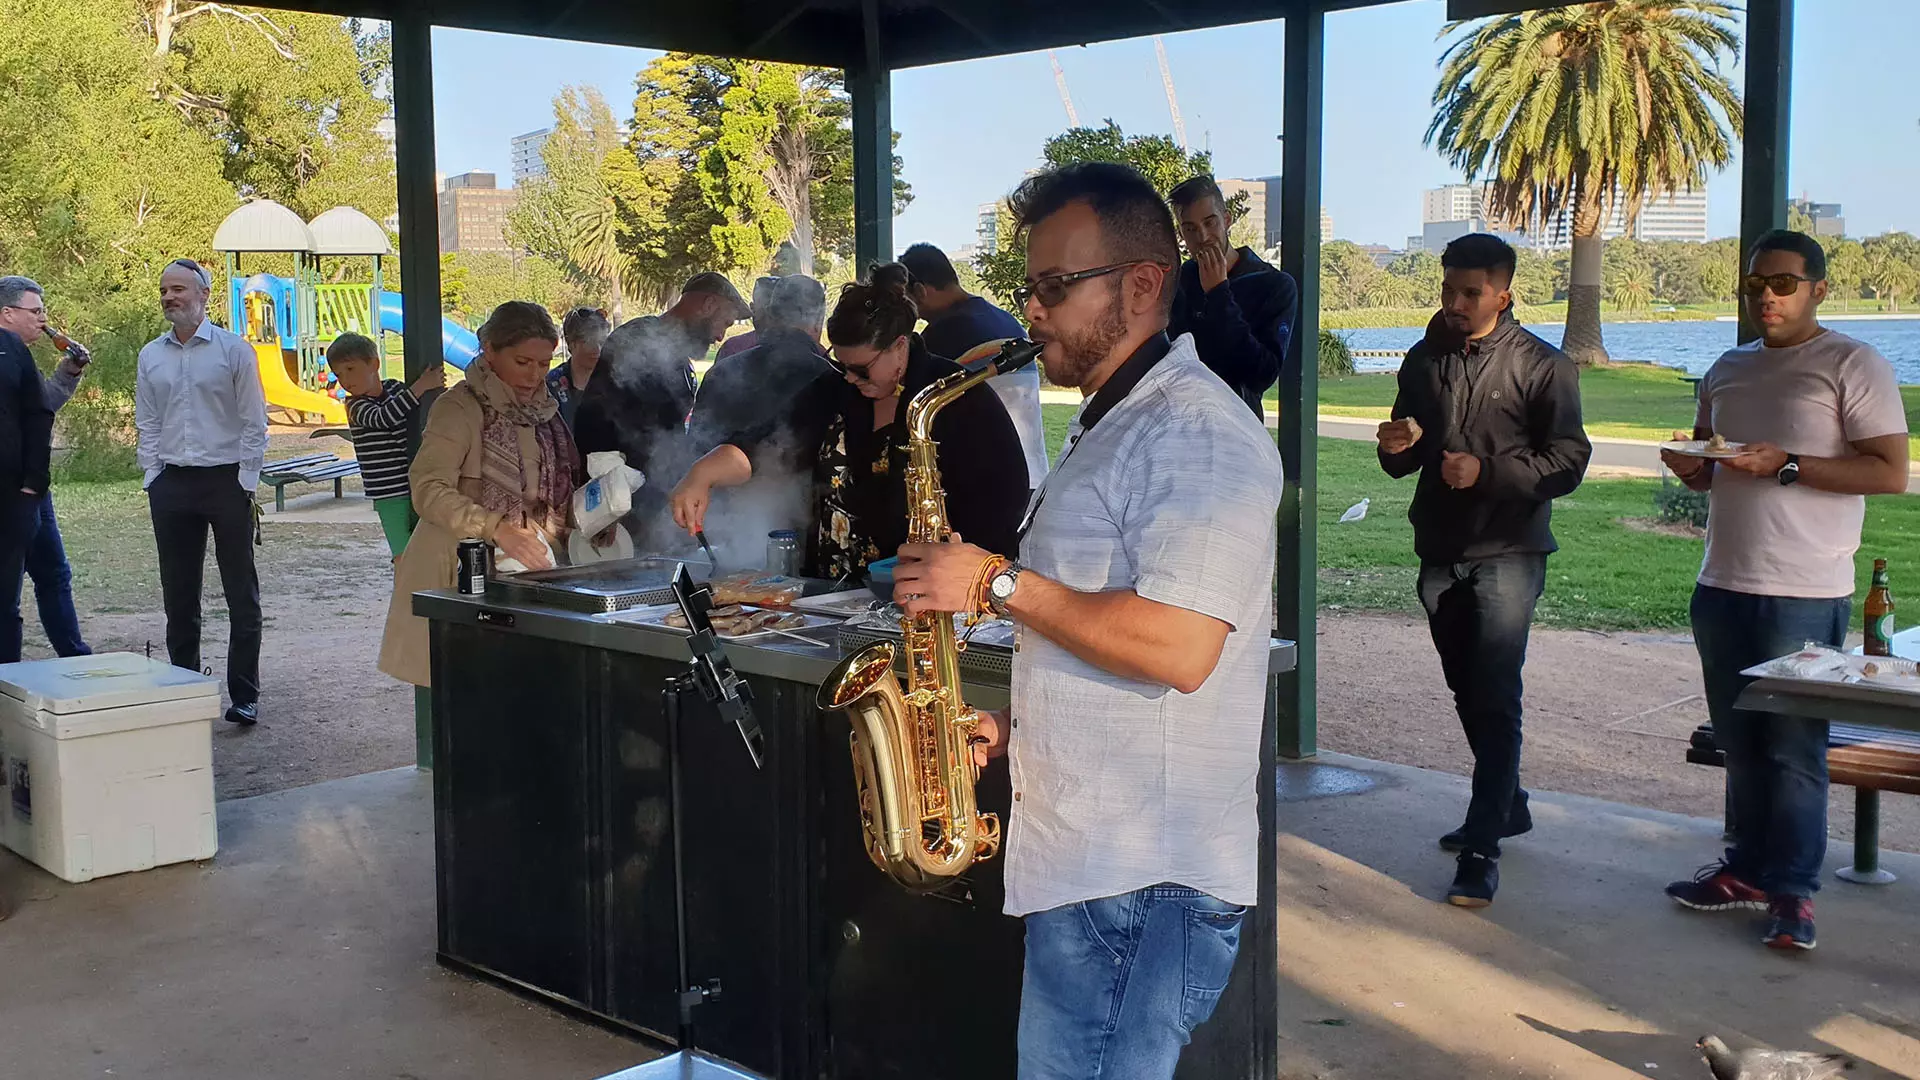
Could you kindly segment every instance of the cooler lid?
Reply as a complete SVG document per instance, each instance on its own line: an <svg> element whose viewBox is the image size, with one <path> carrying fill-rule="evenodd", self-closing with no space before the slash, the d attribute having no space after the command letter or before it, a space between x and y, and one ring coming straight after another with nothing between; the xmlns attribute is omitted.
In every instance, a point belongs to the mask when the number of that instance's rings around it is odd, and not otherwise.
<svg viewBox="0 0 1920 1080"><path fill-rule="evenodd" d="M219 696L218 682L203 675L134 653L107 653L0 665L0 693L21 703L28 711L65 715L157 702Z"/></svg>

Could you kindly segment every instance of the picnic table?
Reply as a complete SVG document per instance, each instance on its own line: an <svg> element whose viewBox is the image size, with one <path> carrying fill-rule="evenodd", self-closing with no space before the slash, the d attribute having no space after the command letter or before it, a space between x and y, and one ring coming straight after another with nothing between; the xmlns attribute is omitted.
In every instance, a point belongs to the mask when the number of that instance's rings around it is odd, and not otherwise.
<svg viewBox="0 0 1920 1080"><path fill-rule="evenodd" d="M1920 694L1867 683L1843 683L1762 676L1746 688L1735 702L1737 708L1827 720L1833 728L1828 761L1836 783L1853 784L1856 794L1855 864L1838 872L1843 879L1863 884L1883 884L1893 881L1895 876L1878 866L1879 798L1882 789L1920 795ZM1895 656L1920 661L1920 626L1898 633L1892 642Z"/></svg>
<svg viewBox="0 0 1920 1080"><path fill-rule="evenodd" d="M335 498L344 497L343 483L346 478L359 475L360 467L357 460L342 459L332 453L317 453L264 463L260 480L273 488L276 513L285 511L284 492L286 486L293 483L316 483L333 482Z"/></svg>

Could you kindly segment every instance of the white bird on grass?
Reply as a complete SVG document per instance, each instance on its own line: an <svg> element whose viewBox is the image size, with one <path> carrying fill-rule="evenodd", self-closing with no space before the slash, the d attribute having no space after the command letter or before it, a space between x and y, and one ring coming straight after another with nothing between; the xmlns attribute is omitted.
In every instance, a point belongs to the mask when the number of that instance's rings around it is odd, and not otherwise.
<svg viewBox="0 0 1920 1080"><path fill-rule="evenodd" d="M1855 1066L1851 1060L1839 1054L1822 1054L1799 1051L1781 1051L1757 1048L1736 1052L1730 1050L1723 1041L1712 1035L1704 1035L1696 1043L1716 1080L1828 1080Z"/></svg>
<svg viewBox="0 0 1920 1080"><path fill-rule="evenodd" d="M1370 498L1364 498L1358 503L1353 505L1344 512L1339 519L1339 523L1351 523L1360 521L1366 517L1370 503Z"/></svg>

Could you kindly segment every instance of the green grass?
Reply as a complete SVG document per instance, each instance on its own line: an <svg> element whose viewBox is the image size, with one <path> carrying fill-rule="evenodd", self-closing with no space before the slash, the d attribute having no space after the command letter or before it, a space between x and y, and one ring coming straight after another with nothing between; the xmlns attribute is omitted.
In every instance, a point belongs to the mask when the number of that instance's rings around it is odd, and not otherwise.
<svg viewBox="0 0 1920 1080"><path fill-rule="evenodd" d="M1550 559L1548 585L1538 613L1542 624L1585 629L1675 628L1687 626L1687 604L1700 563L1702 544L1697 540L1628 528L1621 519L1652 517L1657 480L1590 480L1554 506L1554 531L1562 550ZM1417 562L1412 552L1412 530L1405 517L1415 480L1394 481L1383 475L1371 446L1350 440L1319 440L1319 563L1323 609L1418 612L1413 590ZM1902 567L1920 572L1920 497L1900 495L1869 498L1862 547L1856 559L1855 626L1874 557L1888 558L1897 575ZM1369 516L1358 523L1340 524L1337 519L1348 507L1370 496Z"/></svg>
<svg viewBox="0 0 1920 1080"><path fill-rule="evenodd" d="M1657 479L1591 480L1555 504L1554 531L1562 549L1550 559L1548 584L1538 612L1542 625L1595 630L1686 628L1688 603L1702 555L1700 540L1630 528L1622 519L1651 519ZM1414 587L1417 566L1407 514L1415 479L1393 480L1381 472L1373 448L1364 442L1324 438L1319 441L1318 499L1320 605L1322 610L1419 613ZM1920 497L1900 495L1869 498L1862 547L1856 558L1856 628L1873 557L1889 558L1897 583L1902 573L1920 574ZM1056 460L1074 407L1049 404L1044 412L1050 447ZM1339 524L1340 514L1364 498L1371 498L1368 516L1358 523Z"/></svg>
<svg viewBox="0 0 1920 1080"><path fill-rule="evenodd" d="M1583 414L1589 436L1665 442L1674 430L1691 430L1695 413L1692 389L1675 370L1651 365L1625 364L1582 370L1581 387ZM1384 419L1389 415L1398 382L1391 373L1328 377L1320 379L1320 413ZM1920 386L1901 387L1910 431L1920 432ZM1920 461L1920 435L1912 440L1915 461Z"/></svg>

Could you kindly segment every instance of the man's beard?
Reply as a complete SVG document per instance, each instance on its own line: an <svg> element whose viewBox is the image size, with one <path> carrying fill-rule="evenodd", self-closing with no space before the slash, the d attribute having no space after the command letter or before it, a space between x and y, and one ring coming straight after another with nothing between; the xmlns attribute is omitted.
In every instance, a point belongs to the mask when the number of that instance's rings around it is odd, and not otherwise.
<svg viewBox="0 0 1920 1080"><path fill-rule="evenodd" d="M1079 331L1071 333L1057 329L1049 336L1052 343L1058 346L1060 354L1058 361L1045 364L1048 380L1056 385L1079 388L1084 386L1092 372L1109 358L1115 346L1125 339L1128 330L1127 323L1119 301L1118 288L1113 288L1108 304L1099 317Z"/></svg>

